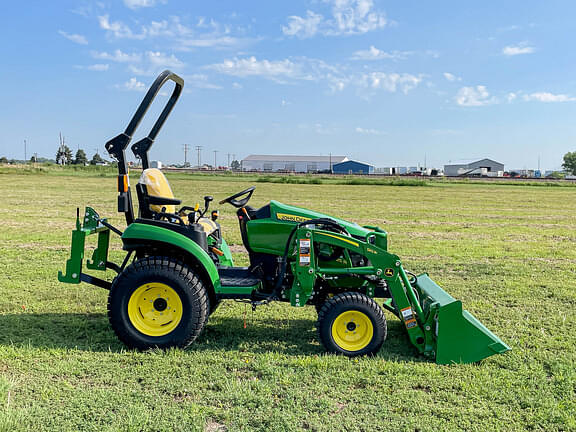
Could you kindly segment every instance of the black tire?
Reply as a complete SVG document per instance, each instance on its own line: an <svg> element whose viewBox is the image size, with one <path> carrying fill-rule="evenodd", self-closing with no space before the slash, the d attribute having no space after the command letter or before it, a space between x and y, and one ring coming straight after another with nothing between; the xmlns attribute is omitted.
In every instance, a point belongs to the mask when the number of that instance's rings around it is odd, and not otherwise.
<svg viewBox="0 0 576 432"><path fill-rule="evenodd" d="M380 306L372 299L364 294L353 292L346 292L335 296L327 300L322 307L318 316L318 331L320 341L328 352L353 357L367 355L373 355L378 352L386 338L387 332L386 319ZM364 334L359 341L350 341L348 346L338 340L341 325L346 324L344 337L356 338L357 332L360 336ZM361 320L356 324L353 319L346 323L346 316L358 316ZM372 333L370 336L370 324Z"/></svg>
<svg viewBox="0 0 576 432"><path fill-rule="evenodd" d="M118 337L127 347L142 350L153 348L167 349L171 347L185 348L193 342L202 332L208 319L210 307L209 297L202 280L195 271L185 264L172 258L156 256L143 258L129 265L115 280L110 291L108 303L108 315L111 326ZM129 313L129 303L132 296L136 299L145 294L146 290L143 286L167 286L173 290L169 293L176 293L180 302L179 323L176 318L169 322L170 326L175 327L166 334L158 335L147 334L136 328L139 324L131 320L135 315ZM156 300L151 306L150 310L157 314L171 307L161 303L156 311ZM166 324L154 323L156 330ZM139 314L150 323L150 319L146 319L138 307ZM179 300L172 298L172 303ZM135 321L139 319L136 315Z"/></svg>

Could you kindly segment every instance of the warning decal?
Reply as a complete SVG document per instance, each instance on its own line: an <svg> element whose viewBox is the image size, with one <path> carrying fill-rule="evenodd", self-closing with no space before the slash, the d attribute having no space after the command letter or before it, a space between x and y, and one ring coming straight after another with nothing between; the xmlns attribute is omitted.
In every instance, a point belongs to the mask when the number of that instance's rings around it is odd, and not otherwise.
<svg viewBox="0 0 576 432"><path fill-rule="evenodd" d="M408 307L401 310L401 311L403 319L406 320L412 318L413 316L412 308L410 307Z"/></svg>
<svg viewBox="0 0 576 432"><path fill-rule="evenodd" d="M309 266L310 264L310 255L311 241L308 239L300 239L299 242L299 264L302 266Z"/></svg>
<svg viewBox="0 0 576 432"><path fill-rule="evenodd" d="M407 329L414 328L417 324L413 311L411 307L406 307L408 308L401 309L401 315Z"/></svg>

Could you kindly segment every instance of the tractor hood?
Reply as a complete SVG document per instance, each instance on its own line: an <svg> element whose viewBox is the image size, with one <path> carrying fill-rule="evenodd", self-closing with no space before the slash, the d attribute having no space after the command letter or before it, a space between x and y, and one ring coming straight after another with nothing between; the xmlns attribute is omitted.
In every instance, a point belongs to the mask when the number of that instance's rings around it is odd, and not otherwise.
<svg viewBox="0 0 576 432"><path fill-rule="evenodd" d="M252 252L282 256L291 232L296 224L313 219L324 218L330 218L341 225L353 236L360 240L365 240L369 234L373 237L373 244L387 251L387 234L382 230L376 227L363 227L357 224L314 211L285 204L272 200L269 205L270 213L266 212L258 217L248 221L246 225L247 235L246 239Z"/></svg>
<svg viewBox="0 0 576 432"><path fill-rule="evenodd" d="M351 235L358 236L363 238L373 230L365 228L353 222L351 222L328 215L318 212L285 204L272 200L270 203L271 217L279 221L297 223L304 222L311 219L324 218L329 218L346 228Z"/></svg>

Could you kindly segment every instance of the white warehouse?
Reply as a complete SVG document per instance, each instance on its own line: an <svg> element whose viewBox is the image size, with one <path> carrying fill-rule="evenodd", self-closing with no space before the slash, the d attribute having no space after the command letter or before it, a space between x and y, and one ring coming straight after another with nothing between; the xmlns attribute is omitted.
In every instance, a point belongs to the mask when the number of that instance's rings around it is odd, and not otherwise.
<svg viewBox="0 0 576 432"><path fill-rule="evenodd" d="M493 177L502 177L504 170L504 164L486 158L484 159L466 164L448 165L444 165L444 174L447 176L466 176L479 175Z"/></svg>
<svg viewBox="0 0 576 432"><path fill-rule="evenodd" d="M250 155L242 160L242 169L250 171L281 172L294 172L303 173L325 171L330 171L334 164L340 163L348 160L347 156L307 156L285 155Z"/></svg>

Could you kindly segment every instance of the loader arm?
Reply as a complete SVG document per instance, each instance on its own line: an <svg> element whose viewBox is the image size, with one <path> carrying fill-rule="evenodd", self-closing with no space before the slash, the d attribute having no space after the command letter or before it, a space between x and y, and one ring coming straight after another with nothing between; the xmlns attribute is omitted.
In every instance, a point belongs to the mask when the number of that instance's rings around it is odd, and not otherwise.
<svg viewBox="0 0 576 432"><path fill-rule="evenodd" d="M303 306L308 302L314 291L317 279L326 279L342 277L355 277L362 280L361 289L370 297L377 297L377 287L383 280L387 288L386 307L402 321L411 342L420 353L435 360L440 364L476 362L491 355L507 351L511 349L467 311L462 309L462 304L453 298L425 274L416 277L410 280L398 256L390 253L375 244L376 231L367 235L365 241L347 235L314 228L308 225L297 229L291 263L294 280L289 293L290 302L294 306ZM351 253L366 257L367 263L361 266L325 267L314 255L314 243L321 243L341 248Z"/></svg>

